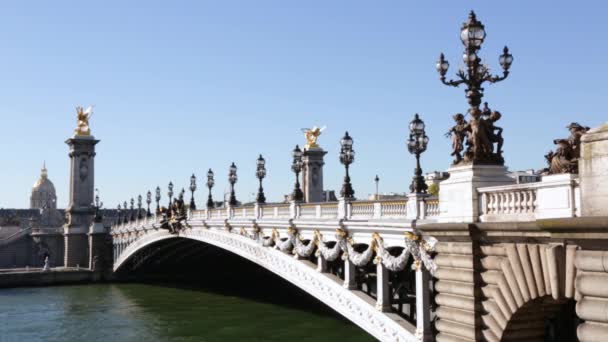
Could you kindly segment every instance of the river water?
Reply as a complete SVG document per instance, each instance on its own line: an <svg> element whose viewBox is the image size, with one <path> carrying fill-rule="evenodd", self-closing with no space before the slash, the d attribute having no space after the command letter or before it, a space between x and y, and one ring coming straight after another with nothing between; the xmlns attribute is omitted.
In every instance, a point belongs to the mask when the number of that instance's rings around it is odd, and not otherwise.
<svg viewBox="0 0 608 342"><path fill-rule="evenodd" d="M103 342L124 341L281 341L374 341L372 337L356 326L328 310L277 303L191 288L143 284L97 284L87 285L7 289L0 289L0 342L50 341Z"/></svg>

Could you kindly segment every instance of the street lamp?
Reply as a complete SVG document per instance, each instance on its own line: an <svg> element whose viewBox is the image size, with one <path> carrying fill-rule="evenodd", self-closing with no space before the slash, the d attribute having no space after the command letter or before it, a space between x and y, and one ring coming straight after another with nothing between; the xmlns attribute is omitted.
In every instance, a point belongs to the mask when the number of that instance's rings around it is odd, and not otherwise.
<svg viewBox="0 0 608 342"><path fill-rule="evenodd" d="M355 152L352 148L353 144L353 139L350 137L348 132L346 132L344 137L341 140L341 144L340 161L345 167L345 175L343 185L341 191L341 196L345 199L353 199L355 193L353 189L350 181L349 170L349 165L353 163L354 161Z"/></svg>
<svg viewBox="0 0 608 342"><path fill-rule="evenodd" d="M122 210L120 202L117 207L117 216L116 223L118 224L122 223Z"/></svg>
<svg viewBox="0 0 608 342"><path fill-rule="evenodd" d="M211 190L214 185L214 174L213 172L210 168L207 174L207 186L209 190L208 198L207 203L207 208L210 209L214 208L214 204L211 192Z"/></svg>
<svg viewBox="0 0 608 342"><path fill-rule="evenodd" d="M131 198L130 203L130 209L131 215L130 215L131 217L130 218L132 222L135 218L134 209L134 202L135 204L134 198Z"/></svg>
<svg viewBox="0 0 608 342"><path fill-rule="evenodd" d="M127 213L128 207L127 201L124 201L123 205L124 211L123 219L124 223L127 223L129 219L129 214Z"/></svg>
<svg viewBox="0 0 608 342"><path fill-rule="evenodd" d="M159 205L161 197L161 190L159 186L158 185L155 191L156 209L156 214L158 215L160 212L160 205Z"/></svg>
<svg viewBox="0 0 608 342"><path fill-rule="evenodd" d="M237 174L237 168L233 161L229 169L229 176L228 178L231 188L229 203L230 206L235 206L237 205L237 201L235 195L234 189L234 185L238 179Z"/></svg>
<svg viewBox="0 0 608 342"><path fill-rule="evenodd" d="M428 188L427 184L424 181L422 174L422 170L420 166L420 154L427 150L429 139L426 135L424 122L420 119L418 114L416 112L414 119L409 123L410 134L407 143L408 149L410 153L416 155L416 164L415 175L410 186L410 192L418 194L427 192Z"/></svg>
<svg viewBox="0 0 608 342"><path fill-rule="evenodd" d="M256 198L256 202L259 204L264 204L266 200L263 189L262 183L263 177L264 179L266 175L265 162L265 160L260 153L258 160L257 158L256 166L257 165L256 175L259 181L259 186L258 193Z"/></svg>
<svg viewBox="0 0 608 342"><path fill-rule="evenodd" d="M102 217L100 211L100 210L103 205L104 204L100 201L99 192L99 191L96 187L95 191L96 195L95 196L95 216L94 218L95 222L100 222L102 221Z"/></svg>
<svg viewBox="0 0 608 342"><path fill-rule="evenodd" d="M297 144L292 152L293 160L292 166L292 170L295 174L296 179L293 193L292 197L294 201L303 201L304 195L300 187L299 177L299 173L301 172L303 165L302 159L303 153Z"/></svg>
<svg viewBox="0 0 608 342"><path fill-rule="evenodd" d="M140 219L142 218L142 212L141 214L142 208L142 196L143 195L139 194L137 199L138 211L137 218Z"/></svg>
<svg viewBox="0 0 608 342"><path fill-rule="evenodd" d="M191 193L190 210L196 210L196 207L194 197L194 193L197 188L196 179L196 177L193 173L190 179L190 185L189 190L190 188Z"/></svg>
<svg viewBox="0 0 608 342"><path fill-rule="evenodd" d="M170 180L170 183L168 185L168 191L169 203L167 208L170 210L172 204L173 188L173 184Z"/></svg>
<svg viewBox="0 0 608 342"><path fill-rule="evenodd" d="M150 217L151 216L150 205L152 201L152 194L150 190L149 189L146 195L147 210L146 215L148 217Z"/></svg>
<svg viewBox="0 0 608 342"><path fill-rule="evenodd" d="M375 199L378 200L379 200L379 180L380 180L377 174L374 179L376 187L376 195Z"/></svg>
<svg viewBox="0 0 608 342"><path fill-rule="evenodd" d="M484 82L495 83L503 80L507 78L509 74L509 69L513 61L513 57L505 45L503 53L499 58L499 62L503 70L503 76L494 76L490 73L490 69L486 64L482 64L477 54L486 36L484 25L477 19L475 13L471 10L468 20L462 26L460 36L461 40L465 47L463 56L463 60L466 66L466 72L462 69L457 72L458 80L452 80L446 81L445 75L449 68L449 64L442 53L435 67L439 73L442 83L449 86L457 87L461 84L466 84L466 97L472 109L479 109L483 95L483 88L481 87Z"/></svg>

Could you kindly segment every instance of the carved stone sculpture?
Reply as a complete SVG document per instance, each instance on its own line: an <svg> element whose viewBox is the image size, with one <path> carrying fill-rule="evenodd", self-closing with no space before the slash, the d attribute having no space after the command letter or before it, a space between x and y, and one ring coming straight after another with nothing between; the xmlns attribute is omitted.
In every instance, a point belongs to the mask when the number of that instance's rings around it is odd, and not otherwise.
<svg viewBox="0 0 608 342"><path fill-rule="evenodd" d="M545 155L548 167L543 170L543 174L548 175L566 173L578 173L578 161L580 157L580 143L582 135L586 133L589 129L589 127L585 127L575 122L574 122L566 127L570 132L570 136L566 139L555 139L553 144L557 145L555 151L551 151Z"/></svg>

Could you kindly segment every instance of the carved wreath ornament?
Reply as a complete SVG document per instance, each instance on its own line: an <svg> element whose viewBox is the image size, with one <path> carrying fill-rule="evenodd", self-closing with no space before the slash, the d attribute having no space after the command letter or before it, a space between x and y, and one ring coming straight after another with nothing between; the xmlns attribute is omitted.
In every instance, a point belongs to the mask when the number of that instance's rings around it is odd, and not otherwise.
<svg viewBox="0 0 608 342"><path fill-rule="evenodd" d="M291 252L296 257L310 257L316 250L316 257L320 256L329 261L335 261L342 253L342 260L349 260L357 267L365 266L371 261L375 251L377 256L372 261L376 264L382 263L389 271L401 271L405 269L410 256L413 258L412 269L419 270L422 265L433 275L437 268L431 254L434 250L437 242L436 238L424 235L417 231L404 233L405 247L398 256L394 256L389 253L380 234L374 233L367 249L361 253L355 250L353 240L345 230L338 228L335 233L336 243L331 247L325 242L321 233L315 229L313 239L306 242L294 227L290 227L287 232L287 237L281 238L279 233L276 229L272 229L272 235L268 237L263 236L259 227L255 226L251 234L241 227L240 234L256 241L264 247L273 247L284 252Z"/></svg>

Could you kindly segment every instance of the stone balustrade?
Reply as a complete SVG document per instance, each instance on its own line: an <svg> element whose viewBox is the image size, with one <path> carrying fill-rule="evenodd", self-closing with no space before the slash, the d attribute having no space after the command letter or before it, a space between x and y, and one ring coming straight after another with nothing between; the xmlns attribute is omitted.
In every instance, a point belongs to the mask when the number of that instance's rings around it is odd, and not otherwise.
<svg viewBox="0 0 608 342"><path fill-rule="evenodd" d="M519 222L534 221L538 219L580 217L580 194L578 178L574 175L566 174L550 176L544 176L542 182L477 188L480 198L480 214L479 221L484 222Z"/></svg>

